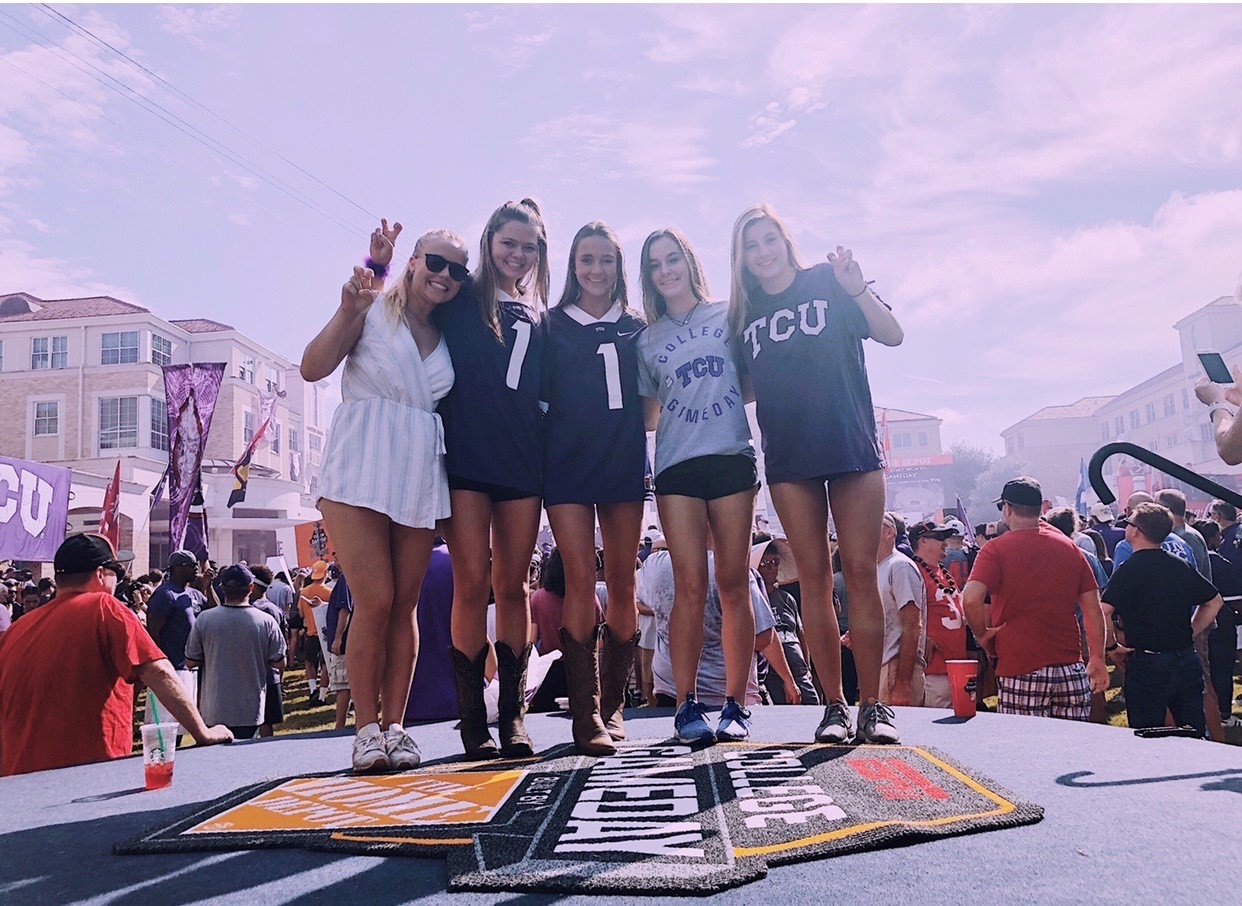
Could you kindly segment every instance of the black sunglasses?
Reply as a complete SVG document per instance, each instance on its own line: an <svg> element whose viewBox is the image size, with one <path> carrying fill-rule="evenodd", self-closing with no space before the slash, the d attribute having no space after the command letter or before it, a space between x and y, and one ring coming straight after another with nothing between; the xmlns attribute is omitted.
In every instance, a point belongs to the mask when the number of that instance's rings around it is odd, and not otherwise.
<svg viewBox="0 0 1242 906"><path fill-rule="evenodd" d="M439 273L447 269L450 278L457 282L464 282L470 273L464 265L451 261L443 256L432 253L424 253L422 256L429 271L433 273Z"/></svg>

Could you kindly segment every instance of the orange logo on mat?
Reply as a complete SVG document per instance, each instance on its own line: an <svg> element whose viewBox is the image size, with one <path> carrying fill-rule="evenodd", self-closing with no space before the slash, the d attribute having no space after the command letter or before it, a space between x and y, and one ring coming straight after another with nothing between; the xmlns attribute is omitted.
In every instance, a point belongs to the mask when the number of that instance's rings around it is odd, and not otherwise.
<svg viewBox="0 0 1242 906"><path fill-rule="evenodd" d="M251 833L269 831L312 831L337 828L375 828L401 826L487 823L515 790L524 772L510 770L506 771L355 777L304 778L288 781L189 829L186 833Z"/></svg>

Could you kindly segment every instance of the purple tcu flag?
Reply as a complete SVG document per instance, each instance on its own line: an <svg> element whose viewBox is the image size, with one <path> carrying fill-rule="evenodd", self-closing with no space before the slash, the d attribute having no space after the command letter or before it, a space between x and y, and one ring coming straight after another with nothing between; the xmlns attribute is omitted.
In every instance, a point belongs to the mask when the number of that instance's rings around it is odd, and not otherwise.
<svg viewBox="0 0 1242 906"><path fill-rule="evenodd" d="M226 364L222 362L163 366L170 438L168 491L170 508L169 523L170 547L178 550L184 543L188 514L196 486L208 434Z"/></svg>
<svg viewBox="0 0 1242 906"><path fill-rule="evenodd" d="M66 534L72 473L70 469L0 456L0 559L8 559L50 562Z"/></svg>

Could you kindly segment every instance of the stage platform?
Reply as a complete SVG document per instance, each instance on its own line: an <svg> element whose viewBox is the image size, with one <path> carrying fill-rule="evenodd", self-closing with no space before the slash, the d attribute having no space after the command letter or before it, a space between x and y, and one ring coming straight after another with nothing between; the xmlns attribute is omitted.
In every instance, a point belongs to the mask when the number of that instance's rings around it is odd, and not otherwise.
<svg viewBox="0 0 1242 906"><path fill-rule="evenodd" d="M898 708L898 726L907 745L931 747L1045 809L1045 819L1032 825L771 868L768 877L713 897L728 904L856 901L929 903L1236 902L1242 802L1242 751L1239 747L1181 738L1143 739L1118 728L983 713L962 723L945 710ZM646 896L571 896L524 893L447 893L448 873L443 859L336 855L298 850L114 856L112 846L252 782L342 769L348 764L352 735L321 734L241 743L179 752L172 788L144 792L140 757L0 780L0 903L367 903L454 903L653 902ZM755 707L752 738L774 742L809 741L821 712L811 707ZM427 764L456 761L460 747L452 723L413 728ZM670 710L631 711L626 724L632 739L666 740L673 729ZM570 741L570 723L563 715L530 715L527 724L539 749Z"/></svg>

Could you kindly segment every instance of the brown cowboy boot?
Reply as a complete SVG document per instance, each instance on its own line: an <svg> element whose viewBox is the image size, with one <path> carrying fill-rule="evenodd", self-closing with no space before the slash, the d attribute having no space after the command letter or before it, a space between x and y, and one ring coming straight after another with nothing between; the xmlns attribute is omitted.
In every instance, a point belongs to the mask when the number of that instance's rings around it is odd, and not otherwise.
<svg viewBox="0 0 1242 906"><path fill-rule="evenodd" d="M600 713L606 729L613 741L625 740L624 717L623 713L626 702L626 694L634 662L634 655L639 638L637 633L627 641L618 641L606 625L603 630L603 645L600 662Z"/></svg>
<svg viewBox="0 0 1242 906"><path fill-rule="evenodd" d="M483 697L485 664L488 650L486 644L473 661L454 647L450 647L451 659L453 663L460 722L459 730L466 758L473 761L496 759L500 754L488 731L487 712Z"/></svg>
<svg viewBox="0 0 1242 906"><path fill-rule="evenodd" d="M562 655L567 682L574 743L579 753L587 755L612 755L617 751L601 719L599 710L600 690L596 642L599 630L592 631L585 643L576 642L563 627L560 631Z"/></svg>
<svg viewBox="0 0 1242 906"><path fill-rule="evenodd" d="M533 746L524 726L524 716L526 709L525 695L528 663L533 647L528 643L519 657L506 643L496 642L495 647L497 655L499 680L498 725L501 756L508 758L528 758L534 755Z"/></svg>

